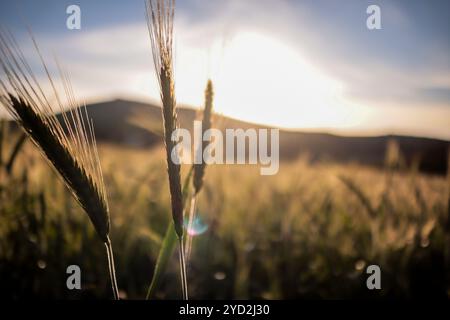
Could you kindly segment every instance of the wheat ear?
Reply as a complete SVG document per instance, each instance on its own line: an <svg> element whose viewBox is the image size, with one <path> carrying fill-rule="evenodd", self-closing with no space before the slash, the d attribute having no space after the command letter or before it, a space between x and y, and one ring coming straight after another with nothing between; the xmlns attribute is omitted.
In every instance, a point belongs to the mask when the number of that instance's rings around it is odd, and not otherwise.
<svg viewBox="0 0 450 320"><path fill-rule="evenodd" d="M201 159L203 160L198 164L194 164L194 175L193 179L194 193L191 200L187 230L191 230L194 220L195 222L196 208L197 198L199 193L203 186L203 182L206 168L206 164L203 158L203 153L206 147L209 145L210 141L202 141L201 150L199 151L202 155ZM204 132L208 130L212 127L212 115L214 92L212 80L208 79L205 91L205 102L202 121L202 137ZM189 261L192 245L192 236L187 231L186 242L186 259L188 263Z"/></svg>
<svg viewBox="0 0 450 320"><path fill-rule="evenodd" d="M177 118L175 92L173 74L173 57L172 53L173 37L173 25L175 4L175 0L146 0L146 6L147 22L152 49L154 66L160 88L160 92L162 103L162 114L164 129L164 137L167 161L172 212L172 216L175 230L179 240L179 254L183 299L188 300L185 257L183 238L183 207L180 171L180 165L172 161L171 154L175 147L175 141L172 141L172 134L177 127Z"/></svg>
<svg viewBox="0 0 450 320"><path fill-rule="evenodd" d="M108 205L104 183L97 150L92 121L88 117L86 108L80 108L76 103L67 73L65 73L59 68L67 104L70 109L68 113L62 113L63 124L56 117L56 110L49 98L44 92L13 36L5 31L0 31L0 102L14 119L23 129L38 148L45 158L57 172L80 205L88 215L97 233L106 246L111 280L114 296L118 300L118 293L114 270L111 243L109 237L110 222ZM55 82L52 78L33 36L33 42L54 95L55 103L61 112L63 107L63 101L56 88Z"/></svg>

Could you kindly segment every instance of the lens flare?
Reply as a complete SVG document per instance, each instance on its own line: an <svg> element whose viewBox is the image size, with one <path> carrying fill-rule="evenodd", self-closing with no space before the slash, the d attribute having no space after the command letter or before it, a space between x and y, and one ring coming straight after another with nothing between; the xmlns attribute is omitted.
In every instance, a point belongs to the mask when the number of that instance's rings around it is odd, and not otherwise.
<svg viewBox="0 0 450 320"><path fill-rule="evenodd" d="M202 234L206 232L208 228L208 226L199 215L198 213L195 218L194 218L191 226L189 226L189 219L185 217L184 224L185 226L188 234L192 236L197 236Z"/></svg>

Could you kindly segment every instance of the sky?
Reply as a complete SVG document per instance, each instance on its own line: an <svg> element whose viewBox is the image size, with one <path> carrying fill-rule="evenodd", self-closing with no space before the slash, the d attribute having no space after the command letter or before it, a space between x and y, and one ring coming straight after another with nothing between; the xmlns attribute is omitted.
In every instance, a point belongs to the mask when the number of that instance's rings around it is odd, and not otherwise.
<svg viewBox="0 0 450 320"><path fill-rule="evenodd" d="M350 0L346 1L324 0L177 0L175 19L175 89L178 103L198 107L202 105L204 87L208 78L213 80L215 87L215 112L248 121L289 128L348 134L368 135L392 133L450 139L450 1L441 0ZM0 25L12 31L26 56L38 70L38 59L24 27L30 26L42 50L52 63L54 55L70 74L75 93L79 99L87 102L118 98L159 102L158 85L154 73L143 0L120 1L116 0L81 1L51 0L2 0L0 4ZM81 8L81 30L68 30L66 8L74 3ZM365 22L370 15L366 12L368 5L379 5L381 30L369 30Z"/></svg>

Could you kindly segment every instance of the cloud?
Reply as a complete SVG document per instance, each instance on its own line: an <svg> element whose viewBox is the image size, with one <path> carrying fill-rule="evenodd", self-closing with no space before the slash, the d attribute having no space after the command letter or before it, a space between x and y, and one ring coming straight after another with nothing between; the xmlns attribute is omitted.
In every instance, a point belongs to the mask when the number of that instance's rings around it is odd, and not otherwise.
<svg viewBox="0 0 450 320"><path fill-rule="evenodd" d="M450 89L450 40L448 2L438 1L434 7L426 6L419 1L398 2L386 1L379 1L382 15L382 30L371 31L366 28L366 8L373 1L295 1L247 0L211 1L191 0L183 3L181 20L192 32L191 44L202 45L218 35L228 40L243 30L255 31L287 43L312 64L321 72L342 82L345 96L357 102L375 107L385 104L401 106L442 106L450 102L442 92Z"/></svg>

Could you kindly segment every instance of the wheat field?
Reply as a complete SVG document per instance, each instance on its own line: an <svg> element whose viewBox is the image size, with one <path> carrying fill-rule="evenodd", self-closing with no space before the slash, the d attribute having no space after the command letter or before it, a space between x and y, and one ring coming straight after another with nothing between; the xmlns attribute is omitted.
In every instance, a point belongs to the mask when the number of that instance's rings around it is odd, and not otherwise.
<svg viewBox="0 0 450 320"><path fill-rule="evenodd" d="M179 106L175 59L178 33L185 31L174 23L176 0L145 0L148 51L152 52L154 82L160 106L122 100L87 105L77 101L69 76L55 57L55 66L50 67L30 28L29 33L35 56L21 49L12 32L0 29L0 103L10 118L0 118L0 299L44 298L49 299L274 299L359 299L450 298L450 155L447 140L410 135L388 134L381 136L342 136L324 132L300 132L278 124L266 129L263 125L230 118L216 111L216 100L224 102L220 77L207 75L200 110ZM269 83L282 82L286 86L268 90L286 97L272 101L271 116L277 112L292 120L298 117L279 108L290 100L309 107L302 114L334 118L334 110L318 108L322 93L306 86L317 77L324 92L333 92L324 105L340 100L334 93L342 84L322 78L316 69L304 82L271 75ZM80 270L82 284L74 290L68 283L69 268L74 266ZM261 68L250 69L246 64L231 80L261 75ZM253 43L268 39L246 35L248 43L241 45L246 57ZM304 101L296 101L295 92L288 87L295 82L305 94ZM379 270L376 288L369 285L370 270ZM186 164L179 160L192 151L199 160ZM246 94L227 91L227 95L245 99ZM255 56L270 51L267 43ZM35 60L40 62L40 70L35 72ZM258 86L250 80L244 87ZM388 116L373 121L384 123ZM421 119L418 112L412 120ZM270 130L270 143L265 137ZM265 112L254 108L255 114Z"/></svg>
<svg viewBox="0 0 450 320"><path fill-rule="evenodd" d="M260 177L257 167L241 166L210 166L205 177L204 188L198 199L198 223L194 231L191 258L187 266L190 298L199 299L246 298L269 299L302 298L350 298L447 297L449 290L448 279L448 180L441 176L428 176L409 170L396 171L376 169L355 164L339 165L324 162L312 164L305 155L296 161L281 163L279 175ZM16 157L10 174L2 167L0 189L0 269L1 295L11 298L40 297L67 299L109 298L111 294L105 271L104 249L86 215L80 213L81 209L32 144L26 141ZM121 298L133 299L145 297L166 228L171 219L169 193L160 191L168 189L164 160L165 152L162 146L144 151L102 144L99 148L111 210L111 226ZM157 299L181 299L178 261L174 253L155 293ZM79 265L83 273L83 290L70 291L65 287L66 267L71 264ZM367 291L365 269L370 263L381 266L383 291ZM3 145L4 157L13 149L17 134L11 134ZM186 177L189 168L182 166L181 176Z"/></svg>

